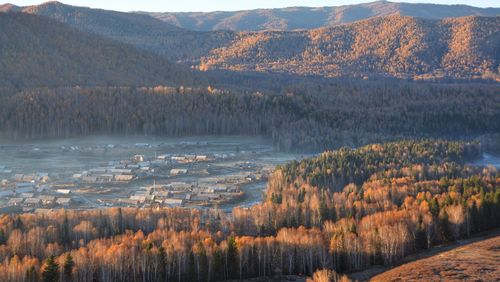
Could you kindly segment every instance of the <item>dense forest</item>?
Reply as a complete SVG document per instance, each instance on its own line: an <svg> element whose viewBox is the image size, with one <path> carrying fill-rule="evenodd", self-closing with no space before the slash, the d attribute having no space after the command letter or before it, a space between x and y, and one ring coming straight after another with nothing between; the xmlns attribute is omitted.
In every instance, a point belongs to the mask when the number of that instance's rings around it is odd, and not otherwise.
<svg viewBox="0 0 500 282"><path fill-rule="evenodd" d="M341 146L357 146L370 143L407 137L433 137L470 138L479 135L498 132L500 128L500 120L498 88L494 85L440 86L431 84L390 82L382 83L337 81L329 83L309 85L289 85L277 91L225 90L221 88L156 87L152 88L118 87L82 87L49 89L3 90L0 99L0 131L12 138L62 137L97 134L154 135L174 136L224 134L263 135L272 138L281 150L318 151Z"/></svg>
<svg viewBox="0 0 500 282"><path fill-rule="evenodd" d="M315 158L289 164L277 169L269 181L266 201L250 208L236 208L230 216L217 209L202 210L176 209L114 209L83 211L60 211L33 214L5 215L0 216L0 281L212 281L289 274L314 275L315 281L330 281L320 279L348 279L338 274L366 268L372 265L393 265L409 254L443 243L449 242L500 226L500 177L495 167L480 168L464 165L482 154L479 143L468 143L425 140L370 145L359 149L344 149L324 153Z"/></svg>

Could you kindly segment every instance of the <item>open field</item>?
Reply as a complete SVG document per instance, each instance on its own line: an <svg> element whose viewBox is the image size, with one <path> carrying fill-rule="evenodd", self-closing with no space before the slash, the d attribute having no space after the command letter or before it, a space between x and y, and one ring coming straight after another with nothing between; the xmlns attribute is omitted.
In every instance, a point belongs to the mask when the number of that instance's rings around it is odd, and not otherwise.
<svg viewBox="0 0 500 282"><path fill-rule="evenodd" d="M500 237L497 230L495 237L457 247L450 250L408 263L382 273L374 277L369 281L500 281Z"/></svg>

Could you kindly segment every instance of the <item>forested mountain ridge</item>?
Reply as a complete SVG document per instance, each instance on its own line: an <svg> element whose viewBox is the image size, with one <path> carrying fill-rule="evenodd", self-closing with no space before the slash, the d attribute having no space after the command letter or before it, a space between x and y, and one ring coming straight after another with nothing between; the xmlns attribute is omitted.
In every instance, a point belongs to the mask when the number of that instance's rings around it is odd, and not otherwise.
<svg viewBox="0 0 500 282"><path fill-rule="evenodd" d="M143 85L172 84L179 85L184 83L192 84L197 76L183 66L174 64L155 54L140 50L128 45L105 38L73 29L53 20L38 16L21 13L0 13L0 86L9 87L41 87L86 85L84 86L109 85Z"/></svg>
<svg viewBox="0 0 500 282"><path fill-rule="evenodd" d="M228 12L221 11L211 12L146 13L171 24L187 29L204 31L217 30L251 31L278 30L313 29L338 25L379 16L399 15L430 19L440 19L452 17L475 16L500 16L500 8L480 8L464 5L443 5L416 3L400 3L384 1L373 2L333 7L295 7L272 9L262 9Z"/></svg>
<svg viewBox="0 0 500 282"><path fill-rule="evenodd" d="M41 5L22 8L7 5L3 9L41 15L69 25L74 28L114 39L160 55L172 61L179 62L203 70L228 70L240 72L276 72L296 75L334 77L391 77L407 79L442 79L459 80L480 79L499 80L500 17L482 17L474 16L436 20L393 14L381 17L375 17L338 26L296 31L236 32L230 31L190 31L181 29L148 16L71 6L55 2L49 2Z"/></svg>
<svg viewBox="0 0 500 282"><path fill-rule="evenodd" d="M482 78L499 80L500 44L500 17L468 17L439 20L430 20L395 15L386 17L379 17L342 26L305 31L288 32L284 31L245 33L239 33L230 45L213 50L208 56L201 59L200 68L204 70L214 68L248 71L283 72L305 75L317 75L331 77L375 77L380 76L419 79L433 78L467 79Z"/></svg>

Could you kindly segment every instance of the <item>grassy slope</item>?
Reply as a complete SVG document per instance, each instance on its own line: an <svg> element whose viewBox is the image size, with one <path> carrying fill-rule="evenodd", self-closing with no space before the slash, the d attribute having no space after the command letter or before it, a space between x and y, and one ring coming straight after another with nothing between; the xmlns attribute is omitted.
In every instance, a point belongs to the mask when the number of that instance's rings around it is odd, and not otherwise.
<svg viewBox="0 0 500 282"><path fill-rule="evenodd" d="M459 242L457 247L441 252L441 250L430 250L431 256L404 264L375 276L369 281L439 281L444 278L447 281L500 281L500 268L497 266L500 261L500 233L498 230L492 238L484 239L485 237ZM353 275L352 278L361 278Z"/></svg>

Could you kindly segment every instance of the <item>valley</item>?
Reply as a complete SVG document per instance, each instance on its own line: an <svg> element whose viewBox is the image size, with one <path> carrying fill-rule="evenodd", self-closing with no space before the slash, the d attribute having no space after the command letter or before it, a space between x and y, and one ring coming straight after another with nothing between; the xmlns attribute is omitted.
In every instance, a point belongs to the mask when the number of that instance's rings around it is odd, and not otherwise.
<svg viewBox="0 0 500 282"><path fill-rule="evenodd" d="M308 282L373 281L500 280L497 272L500 216L500 7L483 6L347 1L351 4L334 7L280 7L277 1L267 1L274 9L262 9L258 1L241 0L229 11L212 11L217 3L197 0L161 2L86 2L75 0L73 5L54 1L31 5L18 0L0 6L0 281L11 282L304 281ZM140 11L128 12L127 8L139 4Z"/></svg>

